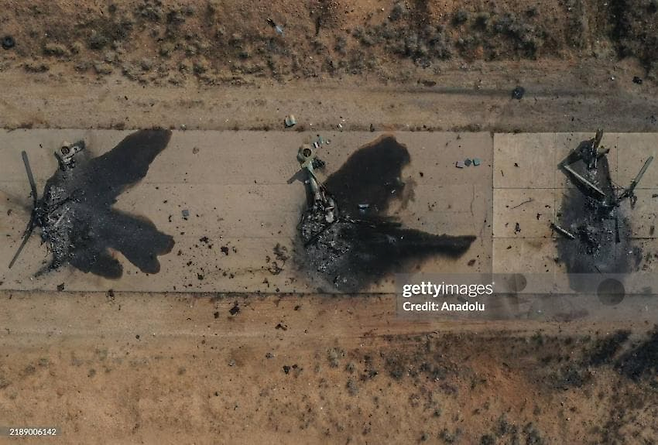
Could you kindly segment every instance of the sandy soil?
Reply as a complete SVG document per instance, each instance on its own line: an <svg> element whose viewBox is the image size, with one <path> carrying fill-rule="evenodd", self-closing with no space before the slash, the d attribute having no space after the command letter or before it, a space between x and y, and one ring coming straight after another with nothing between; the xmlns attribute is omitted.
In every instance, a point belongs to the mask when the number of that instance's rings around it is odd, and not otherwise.
<svg viewBox="0 0 658 445"><path fill-rule="evenodd" d="M445 443L555 443L638 443L655 437L655 394L645 385L616 372L605 355L604 363L582 367L601 346L601 340L621 328L632 328L641 341L646 324L557 324L517 322L492 326L395 322L391 300L374 297L263 297L245 295L219 297L179 294L97 293L93 294L4 292L0 315L3 325L0 373L3 423L60 427L60 440L38 439L62 443L403 443L417 442ZM233 316L229 311L237 304L241 310Z"/></svg>

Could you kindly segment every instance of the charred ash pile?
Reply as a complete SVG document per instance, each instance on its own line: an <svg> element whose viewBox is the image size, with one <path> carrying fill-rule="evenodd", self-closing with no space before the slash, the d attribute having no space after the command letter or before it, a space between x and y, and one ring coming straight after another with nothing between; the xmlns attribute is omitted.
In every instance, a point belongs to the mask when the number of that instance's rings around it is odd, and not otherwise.
<svg viewBox="0 0 658 445"><path fill-rule="evenodd" d="M171 133L165 130L142 130L128 136L112 150L96 158L90 157L83 141L72 144L65 144L56 152L59 168L46 184L43 195L39 200L26 152L22 153L31 188L33 203L32 214L21 244L9 266L12 267L36 227L40 228L42 241L46 244L52 255L51 264L37 274L58 268L67 263L85 272L89 272L109 278L118 278L122 276L123 268L120 262L112 256L110 249L118 251L145 273L156 273L161 269L157 256L167 253L173 248L174 242L171 236L161 233L150 221L129 215L112 208L117 198L125 189L145 176L152 161L168 144Z"/></svg>
<svg viewBox="0 0 658 445"><path fill-rule="evenodd" d="M637 199L633 192L652 161L653 157L647 159L637 175L627 188L618 187L612 182L607 155L609 150L600 145L604 134L600 129L594 138L583 142L558 164L558 168L568 177L575 187L568 190L563 197L562 208L558 216L561 222L552 224L552 229L560 235L557 241L559 260L565 263L568 274L625 273L636 267L641 256L639 250L631 245L631 229L629 220L626 214L628 208L622 205L627 199L632 209Z"/></svg>
<svg viewBox="0 0 658 445"><path fill-rule="evenodd" d="M405 265L409 260L425 258L434 255L442 255L455 258L466 252L476 237L464 236L435 235L407 228L385 213L392 199L400 195L405 185L400 178L402 168L411 161L407 149L392 137L384 137L354 153L340 170L331 175L323 185L317 178L314 167L315 153L310 147L301 147L297 158L307 174L308 202L298 226L303 253L299 259L304 267L320 274L322 278L339 290L351 292L358 290L390 273L404 272Z"/></svg>

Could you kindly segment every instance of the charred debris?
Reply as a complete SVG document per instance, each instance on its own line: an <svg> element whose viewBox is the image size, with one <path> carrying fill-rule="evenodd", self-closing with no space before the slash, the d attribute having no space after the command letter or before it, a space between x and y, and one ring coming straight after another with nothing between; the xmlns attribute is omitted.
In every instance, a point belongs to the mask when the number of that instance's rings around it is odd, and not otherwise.
<svg viewBox="0 0 658 445"><path fill-rule="evenodd" d="M637 198L634 191L653 160L651 155L644 163L636 176L626 188L616 185L611 178L607 155L611 149L602 147L603 131L599 129L594 138L582 142L558 164L558 168L568 177L575 187L567 190L563 197L561 214L558 214L559 222L552 223L553 230L558 234L558 246L559 259L564 262L569 273L626 273L636 266L641 254L638 249L631 245L631 229L627 215L628 207L622 205L627 199L633 209Z"/></svg>
<svg viewBox="0 0 658 445"><path fill-rule="evenodd" d="M151 163L168 145L171 135L167 129L139 130L129 135L110 151L98 157L91 157L82 140L73 144L65 143L55 154L60 167L46 183L42 198L38 197L37 189L26 152L21 152L31 189L32 205L31 216L19 247L9 266L13 266L34 230L40 228L42 242L46 244L52 255L51 263L36 274L58 268L67 263L82 271L114 279L122 276L123 266L111 253L110 248L120 252L144 273L157 273L160 269L158 256L170 252L174 244L173 238L157 230L153 223L142 217L133 216L112 208L121 193L146 175Z"/></svg>
<svg viewBox="0 0 658 445"><path fill-rule="evenodd" d="M323 184L318 178L317 169L324 166L315 152L322 145L302 146L297 155L302 170L306 172L307 204L297 228L302 248L298 259L301 267L317 274L336 289L349 292L357 291L388 274L403 271L409 261L439 255L455 258L466 252L476 237L464 236L437 235L403 227L401 223L386 213L392 200L400 197L405 186L401 179L402 168L410 163L410 156L405 146L401 144L393 136L384 136L356 151L339 170L329 176Z"/></svg>

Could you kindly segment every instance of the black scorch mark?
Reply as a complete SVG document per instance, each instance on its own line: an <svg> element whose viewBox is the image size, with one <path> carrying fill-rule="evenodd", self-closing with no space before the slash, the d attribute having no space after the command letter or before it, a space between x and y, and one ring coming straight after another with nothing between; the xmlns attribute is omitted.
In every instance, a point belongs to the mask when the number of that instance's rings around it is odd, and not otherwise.
<svg viewBox="0 0 658 445"><path fill-rule="evenodd" d="M599 190L598 195L593 192L591 186L586 186L568 171L563 171L572 181L575 187L567 189L563 195L561 211L558 215L558 221L563 231L557 239L557 248L559 260L563 262L569 275L571 289L579 291L595 291L598 281L586 278L590 274L625 274L637 269L642 255L641 249L633 245L631 227L628 215L629 206L627 201L622 202L619 198L618 188L612 181L606 152L602 151L597 154L597 162L588 168L588 162L592 163L593 158L581 155L590 147L594 140L581 142L570 158L578 160L569 165L572 171ZM631 194L630 204L635 196Z"/></svg>
<svg viewBox="0 0 658 445"><path fill-rule="evenodd" d="M317 273L339 290L350 292L359 290L391 273L403 273L411 260L420 260L436 255L457 258L467 251L476 238L475 236L463 236L437 235L403 227L396 219L386 214L391 202L402 194L405 185L401 178L402 169L411 162L408 150L392 136L384 136L361 148L352 155L341 168L330 176L324 184L327 194L333 198L337 209L335 222L328 224L325 211L314 200L313 194L309 192L309 202L302 215L298 230L302 248L296 258L301 268Z"/></svg>
<svg viewBox="0 0 658 445"><path fill-rule="evenodd" d="M159 256L170 252L174 245L173 237L159 231L152 222L143 217L128 214L113 208L118 196L145 176L152 162L167 146L171 137L171 131L159 129L137 131L129 135L110 151L92 159L85 149L75 155L75 164L70 168L61 168L47 181L43 195L36 205L36 225L41 228L41 237L52 253L53 258L49 268L56 269L67 263L82 271L113 279L121 278L124 269L119 260L112 255L111 250L120 252L144 273L154 274L160 271ZM76 144L84 146L83 141Z"/></svg>

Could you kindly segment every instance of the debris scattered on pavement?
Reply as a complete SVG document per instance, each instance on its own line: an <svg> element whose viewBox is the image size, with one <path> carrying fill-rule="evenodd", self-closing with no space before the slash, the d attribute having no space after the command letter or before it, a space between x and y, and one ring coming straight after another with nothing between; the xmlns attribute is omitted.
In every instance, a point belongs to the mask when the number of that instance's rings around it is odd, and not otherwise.
<svg viewBox="0 0 658 445"><path fill-rule="evenodd" d="M535 200L532 198L530 198L525 201L522 202L515 206L511 207L511 209L515 209L520 207L526 204L533 202Z"/></svg>
<svg viewBox="0 0 658 445"><path fill-rule="evenodd" d="M184 220L188 220L190 213L188 209L183 209L182 212L182 216Z"/></svg>
<svg viewBox="0 0 658 445"><path fill-rule="evenodd" d="M551 227L556 231L569 239L575 239L575 236L571 233L558 225L554 223L551 223Z"/></svg>
<svg viewBox="0 0 658 445"><path fill-rule="evenodd" d="M637 175L626 188L618 186L612 181L607 156L610 150L601 146L604 131L598 130L594 138L582 142L559 163L558 167L571 181L575 187L567 190L563 197L562 209L559 215L560 223L554 222L550 226L562 236L557 242L559 257L565 264L569 274L588 273L626 273L637 265L642 253L631 245L631 227L626 214L629 208L622 205L628 199L631 209L637 199L634 191L654 158L647 158ZM575 290L586 290L577 283L571 282Z"/></svg>
<svg viewBox="0 0 658 445"><path fill-rule="evenodd" d="M56 154L60 167L46 183L43 195L39 200L35 183L26 153L22 154L31 190L33 205L31 217L23 236L23 240L9 266L13 265L36 227L41 228L41 237L53 256L50 265L38 272L37 275L59 267L67 263L84 272L88 272L108 278L120 278L123 273L123 266L109 249L119 251L144 273L157 273L160 269L158 256L170 252L174 244L173 238L159 231L152 222L116 210L112 207L120 194L129 186L136 183L147 174L150 164L168 145L171 135L169 130L154 129L138 131L129 135L110 151L93 159L84 148L84 141L63 145Z"/></svg>
<svg viewBox="0 0 658 445"><path fill-rule="evenodd" d="M471 165L476 166L477 166L481 165L481 161L479 158L475 158L471 159L472 158L466 158L465 160L461 161L461 160L456 162L455 166L462 169L466 167L470 167Z"/></svg>
<svg viewBox="0 0 658 445"><path fill-rule="evenodd" d="M402 169L411 161L407 149L391 136L385 136L356 151L339 170L322 183L308 166L313 153L310 147L303 147L298 154L298 161L308 172L308 204L302 215L298 228L303 252L296 260L313 274L318 273L322 279L337 289L345 291L356 291L404 265L407 261L435 255L441 255L456 258L466 252L474 240L475 236L436 235L405 228L399 221L385 215L391 200L402 195L405 185L400 178Z"/></svg>

